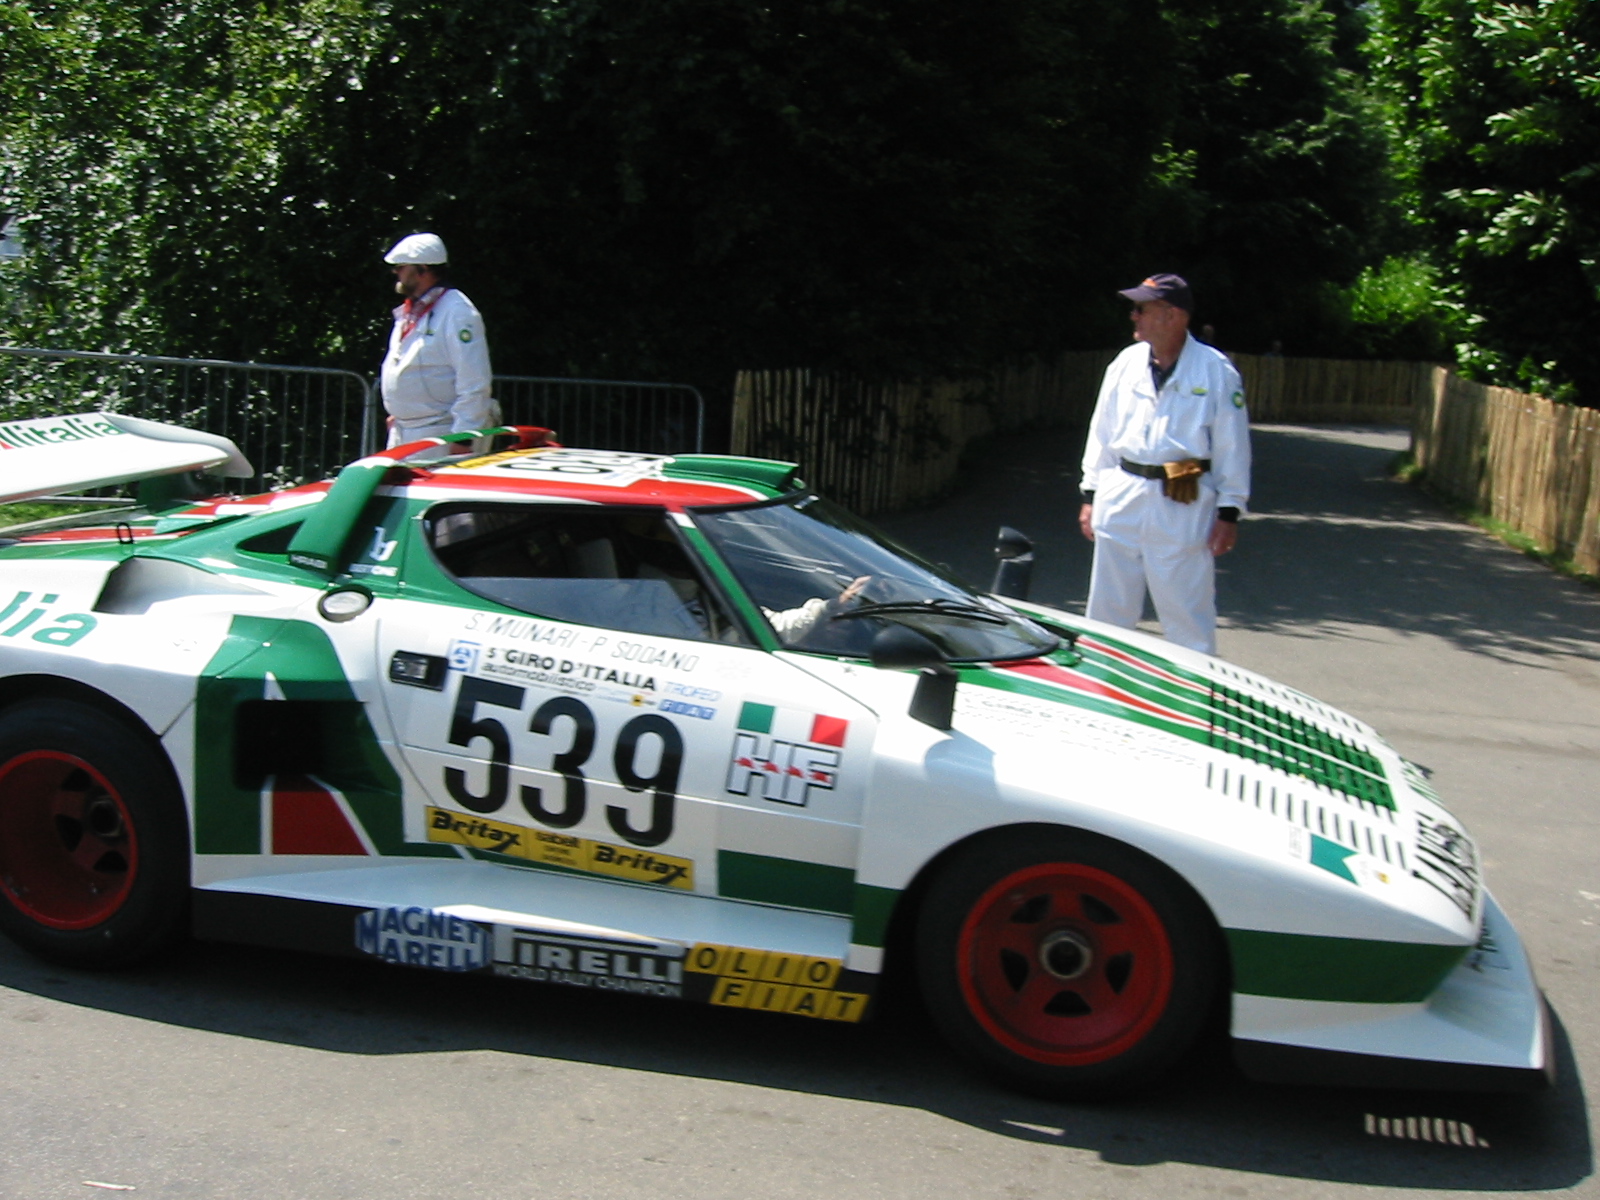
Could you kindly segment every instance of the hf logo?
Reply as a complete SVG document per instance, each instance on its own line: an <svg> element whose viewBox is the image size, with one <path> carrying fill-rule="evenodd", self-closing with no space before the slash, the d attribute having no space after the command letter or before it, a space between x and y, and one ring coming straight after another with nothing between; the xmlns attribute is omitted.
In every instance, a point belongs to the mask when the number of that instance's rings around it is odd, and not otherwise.
<svg viewBox="0 0 1600 1200"><path fill-rule="evenodd" d="M840 757L850 723L845 719L781 709L776 706L747 702L742 705L725 790L739 796L760 796L763 800L806 807L813 791L833 791Z"/></svg>

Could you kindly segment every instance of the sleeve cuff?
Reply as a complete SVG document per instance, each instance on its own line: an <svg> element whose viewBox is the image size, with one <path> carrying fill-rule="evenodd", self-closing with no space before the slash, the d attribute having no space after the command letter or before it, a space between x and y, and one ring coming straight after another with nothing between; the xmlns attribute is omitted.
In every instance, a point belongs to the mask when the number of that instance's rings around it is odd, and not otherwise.
<svg viewBox="0 0 1600 1200"><path fill-rule="evenodd" d="M1220 520L1231 523L1237 523L1240 518L1240 509L1232 506L1223 506L1218 508L1216 517Z"/></svg>

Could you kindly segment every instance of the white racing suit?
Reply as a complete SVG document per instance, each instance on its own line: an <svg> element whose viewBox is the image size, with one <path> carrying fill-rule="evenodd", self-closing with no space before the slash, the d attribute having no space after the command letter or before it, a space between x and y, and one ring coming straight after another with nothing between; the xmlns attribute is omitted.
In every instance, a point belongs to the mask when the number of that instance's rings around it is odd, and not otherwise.
<svg viewBox="0 0 1600 1200"><path fill-rule="evenodd" d="M387 445L392 447L425 438L499 425L499 407L491 398L491 368L482 318L473 304L458 289L446 288L440 296L436 288L420 298L415 307L421 310L437 297L437 301L404 337L406 311L403 305L394 310L395 321L380 376L385 409L394 419Z"/></svg>
<svg viewBox="0 0 1600 1200"><path fill-rule="evenodd" d="M1209 654L1216 653L1215 563L1207 544L1219 507L1246 508L1250 484L1250 443L1241 376L1223 354L1189 336L1172 373L1158 392L1151 374L1149 345L1138 341L1122 352L1107 369L1092 418L1083 461L1083 491L1093 493L1094 562L1086 616L1132 629L1141 617L1147 588L1168 641ZM1167 498L1161 481L1125 471L1122 461L1153 466L1187 459L1210 460L1210 469L1200 477L1198 500L1186 504Z"/></svg>

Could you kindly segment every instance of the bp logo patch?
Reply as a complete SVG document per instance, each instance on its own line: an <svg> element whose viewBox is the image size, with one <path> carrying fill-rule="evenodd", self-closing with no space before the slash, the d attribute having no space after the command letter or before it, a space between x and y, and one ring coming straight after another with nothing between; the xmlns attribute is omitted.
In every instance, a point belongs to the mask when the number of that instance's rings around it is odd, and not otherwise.
<svg viewBox="0 0 1600 1200"><path fill-rule="evenodd" d="M1234 391L1231 398L1234 407L1241 409L1245 407L1245 401L1243 391Z"/></svg>
<svg viewBox="0 0 1600 1200"><path fill-rule="evenodd" d="M741 709L726 786L728 793L743 796L757 795L766 800L798 806L807 806L811 792L833 790L841 751L847 738L849 722L845 719L745 701Z"/></svg>
<svg viewBox="0 0 1600 1200"><path fill-rule="evenodd" d="M464 328L460 330L458 335L461 342L465 343L469 343L474 339L470 329Z"/></svg>

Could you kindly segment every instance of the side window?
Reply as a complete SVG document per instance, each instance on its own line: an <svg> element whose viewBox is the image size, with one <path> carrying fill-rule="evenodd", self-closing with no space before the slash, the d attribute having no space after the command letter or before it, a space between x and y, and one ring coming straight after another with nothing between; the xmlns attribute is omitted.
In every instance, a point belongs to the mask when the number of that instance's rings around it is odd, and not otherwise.
<svg viewBox="0 0 1600 1200"><path fill-rule="evenodd" d="M683 546L666 514L660 510L572 509L546 504L442 504L429 512L425 527L430 546L443 569L465 590L519 610L552 619L669 637L734 642L741 640L736 625L728 619Z"/></svg>

